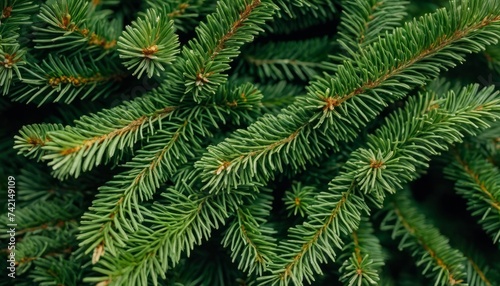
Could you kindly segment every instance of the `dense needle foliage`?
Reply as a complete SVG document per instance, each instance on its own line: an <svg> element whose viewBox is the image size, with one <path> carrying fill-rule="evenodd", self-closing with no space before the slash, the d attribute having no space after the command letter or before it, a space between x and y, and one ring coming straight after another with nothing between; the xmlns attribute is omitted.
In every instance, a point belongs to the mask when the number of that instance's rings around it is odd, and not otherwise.
<svg viewBox="0 0 500 286"><path fill-rule="evenodd" d="M15 279L6 275L0 279L2 285L276 285L500 285L500 92L500 2L496 0L407 1L393 0L1 0L0 25L0 172L2 196L1 269L8 269L10 255L16 255ZM9 246L11 228L15 221L15 249ZM15 181L15 191L8 191L8 181Z"/></svg>

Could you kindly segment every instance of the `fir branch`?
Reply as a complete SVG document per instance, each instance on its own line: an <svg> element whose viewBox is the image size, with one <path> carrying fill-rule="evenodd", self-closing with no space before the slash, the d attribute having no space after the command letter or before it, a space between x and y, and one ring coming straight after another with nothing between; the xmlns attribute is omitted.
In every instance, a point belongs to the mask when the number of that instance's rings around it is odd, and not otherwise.
<svg viewBox="0 0 500 286"><path fill-rule="evenodd" d="M70 51L75 52L84 49L92 51L97 50L105 53L116 48L116 41L118 29L109 29L111 24L104 18L96 17L95 10L89 6L89 2L82 0L56 0L42 5L38 18L46 25L42 27L33 26L36 38L33 42L37 43L36 48L43 49L55 48L62 52ZM98 30L107 31L106 35L96 33ZM108 29L101 28L108 25Z"/></svg>
<svg viewBox="0 0 500 286"><path fill-rule="evenodd" d="M445 170L445 174L450 178L456 181L455 186L456 191L468 201L468 208L472 213L472 215L481 217L479 221L484 229L492 238L494 243L498 243L500 236L500 173L498 169L486 160L478 151L466 149L462 147L461 150L455 150L451 164Z"/></svg>
<svg viewBox="0 0 500 286"><path fill-rule="evenodd" d="M14 148L18 149L18 154L22 154L26 157L35 159L38 161L43 157L45 153L42 149L50 140L49 133L53 131L59 130L63 130L65 127L60 124L34 124L32 125L27 125L23 126L18 135L15 136L15 144Z"/></svg>
<svg viewBox="0 0 500 286"><path fill-rule="evenodd" d="M162 199L153 205L146 221L156 223L151 228L141 225L139 230L133 234L127 241L127 252L120 251L120 256L116 257L107 255L102 257L99 267L93 268L103 275L99 277L90 277L86 279L87 282L114 283L113 285L127 285L132 284L147 285L148 277L152 279L154 286L158 283L158 275L165 280L165 271L178 263L184 251L190 252L196 244L209 237L212 229L216 229L244 202L243 198L253 199L251 194L256 192L253 186L240 188L232 194L212 195L194 191L192 186L194 182L186 182L180 190L172 188L162 194Z"/></svg>
<svg viewBox="0 0 500 286"><path fill-rule="evenodd" d="M466 256L467 278L468 285L478 285L491 286L493 285L490 278L489 272L490 268L484 263L484 259L481 259L476 257Z"/></svg>
<svg viewBox="0 0 500 286"><path fill-rule="evenodd" d="M2 43L1 41L0 46L9 45L13 44L19 36L19 29L23 26L27 26L32 24L31 17L32 13L39 7L31 1L5 0L7 1L2 1L0 19L0 34L2 38Z"/></svg>
<svg viewBox="0 0 500 286"><path fill-rule="evenodd" d="M151 199L156 190L176 173L179 167L199 153L203 139L211 135L211 130L218 128L218 124L226 122L226 117L232 119L236 124L240 124L240 118L249 119L258 110L257 106L263 96L249 83L230 90L224 86L220 88L212 104L180 107L177 111L163 127L164 128L153 135L141 151L124 167L128 169L117 175L113 179L100 189L99 198L94 201L90 211L83 216L81 223L80 246L86 246L86 253L101 247L113 254L117 253L115 245L124 246L124 241L128 238L125 231L137 230L139 223L143 221L143 211L139 207L139 202Z"/></svg>
<svg viewBox="0 0 500 286"><path fill-rule="evenodd" d="M118 51L120 54L120 58L124 59L124 65L129 69L135 69L133 75L140 78L145 71L150 79L154 75L160 76L160 71L165 71L165 66L173 62L177 53L179 52L179 44L177 35L174 34L172 20L168 21L165 16L166 11L161 11L157 13L156 10L148 9L144 18L138 18L131 26L127 26L121 37L118 40Z"/></svg>
<svg viewBox="0 0 500 286"><path fill-rule="evenodd" d="M448 243L449 239L441 235L435 227L426 222L426 218L421 213L412 203L408 197L404 195L398 195L390 204L391 209L382 223L381 228L392 232L392 239L400 238L399 249L408 249L415 258L419 258L415 263L423 268L423 275L428 274L433 277L436 285L466 285L465 259L462 253L457 250L450 247Z"/></svg>
<svg viewBox="0 0 500 286"><path fill-rule="evenodd" d="M384 256L382 252L382 248L378 239L373 233L373 227L370 221L366 218L362 218L358 229L351 233L351 237L352 241L344 246L342 250L343 254L339 255L338 261L344 261L340 269L340 281L345 285L355 285L359 286L364 285L379 285L376 283L380 280L379 275L384 264Z"/></svg>
<svg viewBox="0 0 500 286"><path fill-rule="evenodd" d="M54 102L64 101L67 105L77 98L84 100L87 96L92 95L91 101L101 97L107 97L118 88L118 84L126 75L114 65L105 66L91 59L84 59L80 57L68 58L63 59L49 55L47 59L42 61L41 66L33 64L23 70L26 72L21 82L27 85L17 89L10 95L14 100L29 103L33 101L37 102L39 106L49 101Z"/></svg>
<svg viewBox="0 0 500 286"><path fill-rule="evenodd" d="M405 8L410 2L402 0L394 0L382 1L378 0L358 1L346 0L343 4L343 12L338 34L339 36L338 41L342 42L342 46L348 47L348 50L355 51L367 46L376 41L379 36L384 36L385 32L400 26L401 22L406 16Z"/></svg>
<svg viewBox="0 0 500 286"><path fill-rule="evenodd" d="M1 47L3 46L0 43L0 87L3 87L2 92L3 96L9 94L10 87L13 83L22 79L20 68L27 63L24 59L26 53L26 49L21 49L19 45L15 44Z"/></svg>
<svg viewBox="0 0 500 286"><path fill-rule="evenodd" d="M60 200L46 201L30 204L32 205L16 209L16 222L19 227L17 228L16 232L18 235L22 235L26 233L35 233L38 231L49 229L62 227L69 222L80 215L82 211L75 205L73 201L65 201L58 199ZM8 234L1 234L2 238L8 236Z"/></svg>
<svg viewBox="0 0 500 286"><path fill-rule="evenodd" d="M345 174L338 177L334 180L339 186L334 194L319 193L315 198L316 203L311 207L307 222L303 224L290 229L288 239L280 242L277 250L278 256L273 262L270 267L272 275L262 277L261 285L287 285L291 282L296 285L302 285L304 279L310 284L313 279L313 272L321 273L320 263L325 263L329 259L333 260L335 255L332 246L342 248L342 241L340 237L340 232L351 233L357 228L363 212L369 214L368 200L359 192L354 184L349 185L349 178ZM322 215L328 213L327 217ZM339 191L340 187L344 190Z"/></svg>
<svg viewBox="0 0 500 286"><path fill-rule="evenodd" d="M214 14L207 16L207 23L202 23L196 30L197 38L191 41L187 44L187 48L183 49L182 54L183 58L186 59L186 63L183 67L183 73L185 89L185 93L193 93L194 101L199 102L212 96L220 85L226 81L226 76L222 73L230 68L229 64L233 58L239 54L240 47L246 42L251 42L257 33L262 31L261 27L266 20L271 19L271 16L276 8L272 3L266 0L253 0L249 2L242 0L233 0L231 1L220 1Z"/></svg>
<svg viewBox="0 0 500 286"><path fill-rule="evenodd" d="M254 274L261 275L267 268L274 255L274 250L276 246L273 236L276 232L270 227L265 225L266 219L270 214L272 200L272 196L263 192L254 200L250 204L241 206L236 212L236 217L230 224L222 240L223 247L228 247L231 251L232 262L238 260L238 268L242 270L250 275Z"/></svg>
<svg viewBox="0 0 500 286"><path fill-rule="evenodd" d="M235 71L237 73L247 75L256 75L262 80L269 78L276 80L288 80L292 81L296 78L305 81L312 79L317 75L321 66L321 62L331 50L329 38L324 37L322 38L315 38L302 41L284 41L253 45L247 48L243 52L245 61L241 61Z"/></svg>
<svg viewBox="0 0 500 286"><path fill-rule="evenodd" d="M40 285L80 285L83 275L82 267L83 268L82 261L72 256L65 258L61 256L49 257L35 261L35 268L30 275L33 280Z"/></svg>
<svg viewBox="0 0 500 286"><path fill-rule="evenodd" d="M160 0L147 0L145 3L147 9L152 9L160 11L163 10L167 11L166 17L174 21L174 29L184 32L188 32L198 23L196 18L211 13L214 9L209 6L214 6L210 1L204 0L172 0L167 2ZM144 15L144 13L140 11L139 15Z"/></svg>
<svg viewBox="0 0 500 286"><path fill-rule="evenodd" d="M34 262L41 259L53 256L63 255L71 253L72 247L76 241L75 235L77 230L77 225L75 220L66 224L62 224L57 228L54 229L46 228L42 234L40 231L23 236L23 237L16 246L16 253L18 273L16 274L20 275L28 271Z"/></svg>
<svg viewBox="0 0 500 286"><path fill-rule="evenodd" d="M305 217L308 213L308 209L314 202L314 196L317 191L316 187L310 186L304 186L299 182L292 185L292 190L287 190L283 199L289 216L296 216L298 212L301 217Z"/></svg>
<svg viewBox="0 0 500 286"><path fill-rule="evenodd" d="M405 8L409 3L403 0L394 0L382 1L378 0L358 1L352 1L348 0L344 2L341 20L339 27L338 36L336 46L344 51L329 56L330 61L324 62L322 68L335 74L339 65L349 59L350 55L355 55L356 52L361 51L369 45L386 36L388 32L401 25L401 22L406 16Z"/></svg>
<svg viewBox="0 0 500 286"><path fill-rule="evenodd" d="M198 61L199 57L208 59L200 61L215 70L210 71L214 76L220 72L229 68L229 59L237 55L237 50L241 45L240 40L244 42L252 39L254 34L260 30L257 25L269 18L273 11L272 5L255 0L252 5L244 7L241 19L237 8L245 1L240 1L230 5L221 1L221 8L209 19L225 19L222 15L231 11L232 15L237 18L234 22L224 22L228 30L209 31L210 35L215 34L216 38L207 37L204 31L210 27L206 25L199 29L199 40L192 40L172 69L168 76L170 85L161 87L154 95L147 95L117 107L84 117L76 122L76 127L67 127L64 131L50 133L51 141L43 148L49 151L44 157L54 169L57 177L77 176L81 173L109 160L114 155L120 158L125 151L131 149L136 142L154 133L156 128L161 126L161 122L168 117L178 108L182 101L185 106L192 105L191 101L182 97L185 93L184 78L185 74L191 74L194 70L192 64ZM216 88L226 80L212 82L209 86ZM239 38L241 33L246 33L243 40ZM205 101L212 100L208 97ZM192 81L188 86L196 82Z"/></svg>
<svg viewBox="0 0 500 286"><path fill-rule="evenodd" d="M266 30L274 34L288 34L315 26L327 23L336 17L338 10L336 6L341 1L307 0L291 0L293 1L275 0L276 3L279 8L277 15L278 18L266 26Z"/></svg>
<svg viewBox="0 0 500 286"><path fill-rule="evenodd" d="M279 82L268 84L256 84L256 87L261 91L264 96L262 100L262 113L277 114L280 110L293 102L297 96L305 93L304 87L300 85L293 84L286 81L279 81Z"/></svg>
<svg viewBox="0 0 500 286"><path fill-rule="evenodd" d="M213 191L232 188L239 183L246 184L256 181L265 182L272 178L275 170L282 170L284 165L290 165L295 169L301 168L308 162L316 160L329 148L338 149L339 143L351 141L355 138L359 129L381 112L384 106L404 96L411 87L424 83L437 76L439 70L454 66L456 61L462 61L464 53L481 51L488 44L495 43L499 35L500 7L498 3L488 2L486 6L477 5L476 1L466 1L460 4L453 2L449 10L441 9L416 21L411 22L370 46L338 69L337 77L326 77L310 84L308 96L297 98L296 102L276 116L265 116L245 130L240 130L215 147L209 147L208 152L196 165L201 170L206 189ZM444 28L438 31L436 25Z"/></svg>
<svg viewBox="0 0 500 286"><path fill-rule="evenodd" d="M273 275L267 276L263 283L286 285L291 281L299 285L304 278L309 282L313 279L313 272L321 273L319 263L325 262L328 257L333 260L336 254L331 245L342 248L341 233L351 233L358 228L362 211L369 212L368 201L381 207L386 192L394 192L405 184L415 179L426 166L430 155L447 149L449 144L460 141L464 134L470 134L488 128L488 123L500 118L500 99L497 92L493 92L493 88L478 90L478 86L469 86L457 94L450 92L443 99L431 93L423 94L416 98L410 98L406 107L390 115L383 126L367 139L367 149L359 148L351 154L340 175L331 181L329 190L319 193L315 198L316 203L309 208L309 216L305 223L289 230L289 238L281 243L278 249L279 257L271 266Z"/></svg>
<svg viewBox="0 0 500 286"><path fill-rule="evenodd" d="M161 126L161 119L171 116L174 111L178 109L177 102L151 96L141 97L131 102L127 102L121 106L96 113L89 116L84 116L75 122L77 126L71 127L66 127L62 130L57 130L46 133L50 138L42 148L45 152L41 160L47 160L52 167L56 177L63 178L70 176L78 177L80 173L90 170L94 167L107 162L115 155L120 158L125 151L132 149L135 143L146 136L154 132L153 126ZM24 144L21 138L18 143ZM110 120L102 120L103 117Z"/></svg>

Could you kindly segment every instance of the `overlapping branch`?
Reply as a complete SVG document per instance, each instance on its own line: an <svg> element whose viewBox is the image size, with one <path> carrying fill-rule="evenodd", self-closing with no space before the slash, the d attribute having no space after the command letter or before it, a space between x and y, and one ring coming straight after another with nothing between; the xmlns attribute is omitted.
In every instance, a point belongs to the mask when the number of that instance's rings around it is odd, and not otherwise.
<svg viewBox="0 0 500 286"><path fill-rule="evenodd" d="M403 28L397 29L391 34L369 46L362 52L338 68L337 77L326 77L313 82L309 87L308 95L297 99L294 103L275 116L265 116L245 130L240 130L216 146L210 147L208 151L196 165L201 170L206 189L213 191L230 190L239 184L247 184L255 181L266 182L286 164L297 170L323 155L326 149L339 149L339 142L351 142L357 135L359 129L364 126L379 114L386 105L405 95L407 91L416 85L422 84L437 76L440 70L454 66L456 62L462 61L465 53L481 51L485 46L496 42L499 36L500 10L498 3L488 2L481 7L473 1L452 4L449 10L441 9L435 13L406 24ZM436 26L444 27L437 31Z"/></svg>
<svg viewBox="0 0 500 286"><path fill-rule="evenodd" d="M469 86L457 94L450 92L444 98L430 92L409 100L406 107L388 116L384 125L368 138L366 148L359 148L351 154L340 175L331 181L329 190L319 193L315 198L316 203L309 208L308 220L303 224L289 230L289 237L280 243L278 249L278 257L271 265L272 275L267 276L263 283L285 285L291 282L301 284L302 280L311 281L314 273L322 273L319 264L335 258L336 253L332 246L342 248L343 243L341 235L351 233L357 229L363 212L370 213L369 202L380 207L387 193L393 193L418 176L426 167L431 155L446 150L451 143L460 141L464 135L479 132L489 127L491 122L500 119L500 98L493 88L478 90L478 86Z"/></svg>

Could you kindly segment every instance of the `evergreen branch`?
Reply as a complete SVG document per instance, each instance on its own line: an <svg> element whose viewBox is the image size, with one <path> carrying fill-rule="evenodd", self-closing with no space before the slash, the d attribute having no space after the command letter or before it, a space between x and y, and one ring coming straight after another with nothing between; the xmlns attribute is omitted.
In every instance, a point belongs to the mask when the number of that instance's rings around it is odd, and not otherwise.
<svg viewBox="0 0 500 286"><path fill-rule="evenodd" d="M438 229L427 223L425 218L421 213L411 202L408 196L398 195L390 204L391 208L381 225L382 230L392 230L392 239L400 238L399 249L408 249L415 258L419 257L415 264L422 267L424 276L429 271L435 281L435 285L466 285L465 259L462 253L450 247L448 243L448 239L440 234Z"/></svg>
<svg viewBox="0 0 500 286"><path fill-rule="evenodd" d="M264 96L262 100L262 113L277 114L280 110L293 102L297 96L305 93L304 87L300 85L296 85L285 81L278 81L280 82L269 84L256 84L257 88L261 91Z"/></svg>
<svg viewBox="0 0 500 286"><path fill-rule="evenodd" d="M219 227L243 202L244 198L252 198L251 193L256 193L255 187L240 188L232 194L212 195L194 191L191 186L185 185L179 190L171 188L166 192L162 193L162 200L154 204L148 216L147 222L156 222L151 228L141 225L139 231L133 234L127 241L127 252L121 251L119 257L103 256L100 262L100 267L93 268L104 276L85 279L86 282L115 283L112 285L147 285L148 277L152 279L154 285L158 284L158 275L165 280L165 271L171 266L175 266L179 261L184 251L190 252L196 244L200 244L203 239L208 239L211 230Z"/></svg>
<svg viewBox="0 0 500 286"><path fill-rule="evenodd" d="M73 204L75 202L69 201L56 200L52 201L47 201L31 204L32 205L16 209L16 222L19 227L15 232L19 235L26 233L31 233L50 228L59 228L65 225L67 220L68 221L75 218L80 215L81 211L77 206ZM10 234L1 234L2 237L6 237Z"/></svg>
<svg viewBox="0 0 500 286"><path fill-rule="evenodd" d="M165 11L156 12L156 10L148 9L144 18L138 18L138 20L132 23L132 26L127 26L126 29L118 40L118 51L120 54L120 58L124 59L124 65L129 69L135 69L133 75L140 78L145 71L150 79L154 75L160 76L160 71L165 71L165 66L174 61L176 55L179 51L179 44L177 35L174 34L173 21L166 20Z"/></svg>
<svg viewBox="0 0 500 286"><path fill-rule="evenodd" d="M61 256L49 257L35 261L35 268L30 276L40 285L77 285L81 284L83 274L82 267L83 269L82 261L72 256L65 258Z"/></svg>
<svg viewBox="0 0 500 286"><path fill-rule="evenodd" d="M251 42L257 33L262 31L261 27L266 20L271 19L271 16L276 8L270 1L264 0L253 0L249 3L245 0L219 1L215 14L207 16L207 22L202 24L196 29L197 37L188 43L186 48L182 50L182 57L187 60L182 72L184 79L185 93L192 93L195 101L199 103L214 94L218 87L226 81L226 77L222 73L230 68L229 64L233 58L239 54L240 47L246 42Z"/></svg>
<svg viewBox="0 0 500 286"><path fill-rule="evenodd" d="M309 208L314 202L314 196L317 191L316 187L310 186L304 186L299 182L292 185L292 191L287 190L283 199L284 203L288 212L288 216L296 216L299 212L301 217L306 217Z"/></svg>
<svg viewBox="0 0 500 286"><path fill-rule="evenodd" d="M77 225L75 221L72 222L60 225L57 229L52 229L46 228L44 232L45 233L25 235L22 239L16 246L16 254L18 275L20 275L24 272L28 271L32 264L38 260L48 257L53 256L70 253L72 245L75 241L75 234L77 230Z"/></svg>
<svg viewBox="0 0 500 286"><path fill-rule="evenodd" d="M56 102L61 101L68 104L77 98L84 99L88 96L92 95L91 101L101 97L106 97L119 87L117 83L123 80L126 75L115 66L104 66L91 59L86 61L79 57L63 59L49 55L47 60L43 60L41 66L34 64L28 68L23 68L28 74L21 80L26 86L18 89L10 95L16 101L37 102L39 106L48 101Z"/></svg>
<svg viewBox="0 0 500 286"><path fill-rule="evenodd" d="M481 256L477 250L473 250L473 253L469 248L468 252L464 253L466 259L467 281L468 285L477 285L492 286L496 282L498 282L498 274L495 273L494 269L491 269L487 264L486 260Z"/></svg>
<svg viewBox="0 0 500 286"><path fill-rule="evenodd" d="M498 243L500 236L500 173L498 169L489 162L477 151L468 149L454 152L454 158L450 165L445 169L445 174L450 178L456 181L455 186L456 191L468 201L468 208L474 216L478 216L482 219L479 220L484 230L492 237L494 243Z"/></svg>
<svg viewBox="0 0 500 286"><path fill-rule="evenodd" d="M317 17L321 14L322 16L326 16L330 11L321 6L327 6L333 11L335 10L333 5L330 1L318 0L293 0L289 1L279 0L275 0L276 3L279 9L278 17L284 17L285 15L293 18L298 17L298 12L302 10L295 8L300 8L306 10L304 13L311 13L313 17Z"/></svg>
<svg viewBox="0 0 500 286"><path fill-rule="evenodd" d="M489 46L484 53L484 56L486 60L488 67L498 75L500 75L500 45L492 45L494 46Z"/></svg>
<svg viewBox="0 0 500 286"><path fill-rule="evenodd" d="M384 1L378 0L358 1L348 0L343 2L343 12L341 22L338 33L339 37L338 41L350 51L356 51L371 44L376 41L379 36L384 36L385 31L390 31L399 26L401 21L406 17L405 6L409 5L408 1L400 0L392 0Z"/></svg>
<svg viewBox="0 0 500 286"><path fill-rule="evenodd" d="M45 27L34 27L36 39L33 41L37 43L36 48L43 49L55 48L61 51L69 51L73 52L83 50L81 49L108 51L116 48L116 29L100 29L108 31L111 35L100 35L96 33L100 26L110 25L107 20L95 16L94 11L89 2L82 0L56 0L42 5L38 18L45 23Z"/></svg>
<svg viewBox="0 0 500 286"><path fill-rule="evenodd" d="M202 147L202 140L211 135L211 130L218 128L220 122L226 123L226 117L231 118L236 124L240 124L240 118L249 119L253 117L262 96L251 84L246 84L230 90L224 86L220 88L212 104L180 107L177 114L164 124L163 129L154 134L144 148L125 166L127 170L115 176L115 178L99 189L100 193L90 209L82 218L81 224L80 245L87 247L86 252L100 248L104 248L112 254L116 253L115 243L123 247L127 236L124 230L136 230L139 222L144 220L142 212L139 208L139 202L151 199L157 188L173 176L177 171L180 165L187 163L189 159L194 157Z"/></svg>
<svg viewBox="0 0 500 286"><path fill-rule="evenodd" d="M231 253L232 261L238 260L238 268L250 275L254 273L261 276L274 256L275 240L272 236L277 232L270 227L265 225L266 219L270 214L272 198L269 194L261 193L257 198L248 205L241 206L236 212L236 217L227 229L222 241L223 247L229 247Z"/></svg>
<svg viewBox="0 0 500 286"><path fill-rule="evenodd" d="M50 138L42 148L45 153L41 160L47 160L54 171L55 176L61 178L72 176L78 177L81 172L87 171L103 163L107 163L115 155L121 157L125 150L131 150L137 141L152 133L155 125L161 127L161 119L173 116L178 108L178 103L149 95L117 107L99 112L88 116L84 116L75 122L77 126L71 127L66 127L62 130L58 130L46 133Z"/></svg>
<svg viewBox="0 0 500 286"><path fill-rule="evenodd" d="M277 0L275 2L279 9L277 12L277 18L266 26L266 30L267 30L274 34L288 34L317 25L324 24L330 21L336 17L338 11L335 5L340 1L308 0L295 0L291 1Z"/></svg>
<svg viewBox="0 0 500 286"><path fill-rule="evenodd" d="M380 280L379 275L384 264L384 257L382 252L382 248L378 239L373 233L373 228L371 223L367 218L362 218L358 230L355 230L351 235L352 241L344 246L342 253L339 257L338 261L344 261L340 269L340 281L345 285L355 285L359 286L364 285L379 285L376 283Z"/></svg>
<svg viewBox="0 0 500 286"><path fill-rule="evenodd" d="M2 2L0 6L1 11L0 18L0 87L3 87L2 95L7 95L11 85L21 79L21 74L19 68L26 63L25 59L26 49L22 48L18 43L19 33L20 28L32 24L30 15L32 14L37 7L37 5L30 1L19 1L7 0Z"/></svg>
<svg viewBox="0 0 500 286"><path fill-rule="evenodd" d="M18 154L22 154L26 157L35 159L38 161L43 157L45 153L42 149L50 140L49 133L53 131L59 130L63 130L65 128L59 124L34 124L32 125L27 125L23 126L18 135L15 136L15 144L14 148L18 149Z"/></svg>
<svg viewBox="0 0 500 286"><path fill-rule="evenodd" d="M174 21L174 27L175 29L183 32L187 32L198 23L196 20L197 17L202 15L209 11L210 12L215 9L207 8L212 3L206 3L210 1L202 0L172 0L167 2L160 0L147 0L145 4L146 4L147 9L152 9L160 11L164 9L167 13L166 16L170 19ZM142 16L143 12L138 13Z"/></svg>
<svg viewBox="0 0 500 286"><path fill-rule="evenodd" d="M300 285L302 280L312 281L314 273L322 273L318 263L326 262L327 257L333 260L336 254L331 245L342 247L341 233L351 233L356 230L361 219L361 211L369 212L368 201L381 206L386 192L393 192L417 177L427 166L426 162L430 160L429 154L434 154L447 149L449 144L460 141L464 134L470 134L487 128L489 122L500 118L500 109L498 93L489 88L478 91L478 86L469 86L457 94L450 92L442 99L431 93L423 94L416 98L410 98L406 107L390 115L383 126L367 139L368 149L360 148L353 152L340 175L331 181L329 191L320 192L315 198L316 203L309 208L309 216L305 223L289 230L289 238L281 243L278 249L279 257L271 266L273 275L265 277L264 283L287 285L291 281Z"/></svg>
<svg viewBox="0 0 500 286"><path fill-rule="evenodd" d="M358 1L346 0L343 4L343 10L336 45L344 50L344 52L335 54L329 56L330 62L324 62L322 68L336 74L339 65L349 59L349 55L355 55L356 52L361 51L367 46L377 41L379 37L383 38L387 35L386 31L390 31L401 25L401 21L406 17L406 6L410 3L403 0L394 0L382 1L378 0Z"/></svg>
<svg viewBox="0 0 500 286"><path fill-rule="evenodd" d="M262 80L267 78L271 78L275 80L284 80L286 79L291 81L297 78L304 81L310 80L317 75L322 61L326 56L331 48L328 38L324 37L322 38L315 38L302 41L274 42L253 45L244 50L244 57L245 61L241 61L239 65L236 69L236 73L247 75L256 75Z"/></svg>
<svg viewBox="0 0 500 286"><path fill-rule="evenodd" d="M48 154L44 156L44 160L50 160L49 165L53 167L56 177L63 178L70 176L77 176L81 173L109 160L113 155L120 157L126 149L130 150L137 141L155 132L155 125L161 127L162 120L175 115L175 111L181 104L185 106L193 106L191 100L181 98L185 93L183 76L186 71L192 70L192 63L197 62L196 57L200 56L209 56L208 60L203 62L218 70L223 66L229 68L228 59L237 55L237 49L244 41L249 41L259 28L255 25L264 21L272 14L273 9L271 4L260 3L254 12L249 5L239 19L232 23L233 31L218 31L219 38L207 38L204 32L210 26L204 25L199 30L199 36L203 39L191 41L188 45L191 49L184 49L183 54L173 67L173 71L167 76L170 80L168 86L163 86L155 95L147 95L117 107L84 117L76 122L76 127L67 127L64 131L50 133L51 140L45 148ZM231 12L237 16L236 6L241 5L243 0L237 0L240 2L229 5L225 4L209 19L226 19L220 15ZM209 55L202 51L206 48L210 51ZM244 39L240 39L240 33L245 33ZM212 87L218 86L224 81L220 81ZM254 0L253 5L257 5L259 0Z"/></svg>
<svg viewBox="0 0 500 286"><path fill-rule="evenodd" d="M0 35L2 39L0 46L9 45L14 43L19 36L18 32L21 26L27 26L32 24L31 17L32 13L39 7L31 1L5 0L0 7L1 11L0 18Z"/></svg>
<svg viewBox="0 0 500 286"><path fill-rule="evenodd" d="M18 206L23 207L27 207L35 201L40 203L54 200L61 200L81 203L87 194L94 191L95 188L102 183L103 179L100 175L95 173L90 173L75 180L70 180L62 182L50 176L50 170L47 168L42 168L38 165L28 164L21 169L18 178L19 193L17 194Z"/></svg>
<svg viewBox="0 0 500 286"><path fill-rule="evenodd" d="M480 148L482 150L484 150L483 154L487 156L489 161L494 164L498 167L499 162L494 160L492 157L500 155L500 152L497 151L500 150L500 122L498 122L490 128L484 132L478 135L474 141Z"/></svg>
<svg viewBox="0 0 500 286"><path fill-rule="evenodd" d="M492 286L491 282L489 280L486 276L484 272L480 267L475 261L468 257L467 258L467 283L470 285L479 285Z"/></svg>
<svg viewBox="0 0 500 286"><path fill-rule="evenodd" d="M358 153L352 155L353 160L345 164L352 168L358 167L356 177L361 189L366 193L371 193L380 198L384 196L385 192L394 192L402 187L404 183L414 179L418 176L415 166L428 167L426 162L430 160L429 156L447 149L447 145L456 142L460 142L465 134L475 135L477 131L488 128L492 122L498 119L500 108L498 94L492 87L479 90L477 84L462 89L460 93L449 92L446 97L434 99L432 94L428 93L425 99L419 102L410 99L411 110L397 112L389 116L384 126L379 129L367 140L371 150L360 149ZM399 128L405 124L407 128L402 132ZM406 168L410 172L408 176L403 172ZM360 167L359 162L364 162L365 167Z"/></svg>
<svg viewBox="0 0 500 286"><path fill-rule="evenodd" d="M413 86L424 83L437 76L439 70L454 66L456 61L462 61L464 53L481 51L488 44L495 43L499 35L500 7L497 3L489 2L481 7L475 0L460 3L453 2L449 10L441 9L416 21L408 23L402 28L396 29L394 33L376 42L339 68L337 77L327 77L312 83L307 96L299 98L290 106L275 116L265 116L245 130L240 130L215 147L209 147L208 152L196 165L201 170L206 189L217 191L223 189L232 189L237 183L246 184L256 181L267 182L274 174L274 170L282 170L284 163L297 169L321 156L328 147L338 149L339 142L353 141L359 129L381 112L384 106L405 95ZM436 26L442 26L444 30L436 30Z"/></svg>
<svg viewBox="0 0 500 286"><path fill-rule="evenodd" d="M313 272L321 273L320 263L326 263L329 257L333 261L335 254L332 246L342 248L342 241L339 233L351 233L357 228L363 211L368 214L370 210L363 195L357 191L356 185L348 183L349 177L345 173L336 178L335 182L340 185L337 189L343 189L332 194L319 193L315 198L317 202L311 208L307 223L289 229L289 236L287 240L281 241L277 250L278 257L270 266L272 275L263 277L260 285L289 285L290 281L295 285L302 285L304 277L309 284L313 279Z"/></svg>
<svg viewBox="0 0 500 286"><path fill-rule="evenodd" d="M0 43L0 87L3 87L2 91L3 95L9 94L9 90L12 84L22 78L20 70L20 67L26 64L24 57L27 50L21 49L19 45L15 44L2 47Z"/></svg>

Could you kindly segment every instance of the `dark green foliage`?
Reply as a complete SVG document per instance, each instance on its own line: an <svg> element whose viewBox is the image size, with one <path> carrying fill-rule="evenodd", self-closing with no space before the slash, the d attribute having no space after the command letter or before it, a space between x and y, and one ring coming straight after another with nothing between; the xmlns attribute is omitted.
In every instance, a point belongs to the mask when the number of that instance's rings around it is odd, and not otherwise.
<svg viewBox="0 0 500 286"><path fill-rule="evenodd" d="M267 285L345 285L352 286L391 285L500 285L498 244L500 239L500 94L497 90L500 76L500 2L493 0L412 1L402 0L48 0L44 1L0 0L0 177L2 229L12 229L7 213L15 212L16 249L0 248L2 255L16 254L16 285ZM0 233L2 241L12 241L9 232ZM11 285L13 280L5 275L0 285ZM8 260L1 258L0 267L8 270ZM5 200L16 200L15 208ZM16 188L7 188L14 179Z"/></svg>

